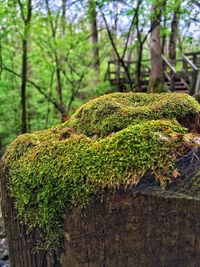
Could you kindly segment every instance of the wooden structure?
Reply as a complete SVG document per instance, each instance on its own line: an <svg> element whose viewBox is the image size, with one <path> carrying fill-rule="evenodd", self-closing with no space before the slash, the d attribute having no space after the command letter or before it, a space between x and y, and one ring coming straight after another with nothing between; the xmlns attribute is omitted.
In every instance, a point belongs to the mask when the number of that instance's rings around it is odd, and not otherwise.
<svg viewBox="0 0 200 267"><path fill-rule="evenodd" d="M171 91L188 93L192 95L196 94L200 92L200 52L195 52L191 53L187 53L183 54L181 58L176 60L175 64L171 64L169 60L162 54L163 66L163 79L166 85L169 89ZM127 86L132 87L137 87L136 76L136 61L123 61L126 67L126 71L119 60L112 60L108 62L108 66L106 75L106 79L110 82L111 85L117 87L118 91L125 91ZM141 85L139 89L142 91L146 91L148 86L150 74L150 60L142 60L141 71ZM127 70L129 73L127 76ZM132 78L128 79L128 76Z"/></svg>
<svg viewBox="0 0 200 267"><path fill-rule="evenodd" d="M199 221L200 213L200 199L199 195L200 181L200 177L199 173L200 167L200 148L197 151L189 153L187 156L180 159L177 166L184 175L171 184L166 190L161 189L157 184L151 174L148 174L143 177L137 187L129 190L122 188L115 192L107 192L104 197L94 198L84 209L77 207L67 214L64 226L64 237L62 250L56 252L52 251L37 250L35 247L38 241L38 233L35 231L28 235L26 226L21 223L14 207L13 198L9 197L6 173L1 176L1 188L3 213L9 245L10 265L12 267L112 267L131 267L135 266L140 267L154 267L173 266L190 267L200 266L200 225Z"/></svg>

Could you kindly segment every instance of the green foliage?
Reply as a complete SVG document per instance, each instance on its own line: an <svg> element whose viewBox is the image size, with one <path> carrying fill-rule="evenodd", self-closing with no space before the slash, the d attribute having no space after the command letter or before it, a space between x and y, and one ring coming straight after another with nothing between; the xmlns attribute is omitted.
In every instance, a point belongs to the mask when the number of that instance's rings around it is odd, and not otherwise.
<svg viewBox="0 0 200 267"><path fill-rule="evenodd" d="M73 24L65 22L65 36L60 35L61 28L60 23L61 18L52 13L52 17L53 23L58 23L56 38L53 38L50 26L49 19L44 10L41 3L37 3L37 8L33 2L33 12L31 30L31 36L29 37L28 64L28 79L32 81L41 88L48 97L58 103L57 80L56 71L55 54L57 54L60 68L60 72L62 87L63 104L69 113L76 109L90 97L94 93L94 89L90 94L91 88L88 84L91 79L92 73L90 66L92 61L91 44L88 40L89 33L84 24L77 22ZM4 69L0 69L1 73L0 78L0 154L1 156L6 147L20 132L21 114L20 94L21 76L21 49L23 26L18 3L15 4L11 1L6 0L2 4L0 14L0 23L2 27L0 48L0 63L18 75L9 72ZM53 126L60 121L61 116L47 99L40 93L36 87L28 83L26 95L27 101L27 114L28 132L31 132ZM77 94L84 89L87 93L85 99L81 99ZM68 109L68 106L73 95L73 101Z"/></svg>
<svg viewBox="0 0 200 267"><path fill-rule="evenodd" d="M10 81L6 80L4 82L0 82L0 135L0 156L1 156L5 148L5 146L15 139L16 135L20 133L19 127L19 123L15 123L19 120L20 113L19 115L19 104L20 104L15 92L15 88L13 88L12 79L8 80ZM9 100L12 99L12 102Z"/></svg>
<svg viewBox="0 0 200 267"><path fill-rule="evenodd" d="M148 170L152 170L158 183L164 188L168 182L173 173L173 164L178 156L182 155L188 150L184 148L184 134L187 130L180 126L176 119L191 114L197 114L200 110L199 104L189 96L181 94L139 94L135 93L123 94L117 93L94 99L85 105L67 122L48 130L36 132L32 134L25 134L18 137L8 148L3 158L3 167L8 171L9 185L11 195L14 199L17 210L22 221L27 224L30 230L36 227L40 229L44 240L45 249L57 248L62 236L62 222L69 209L77 205L84 206L94 194L102 194L105 187L116 189L119 185L134 186L139 182L141 176ZM99 134L102 138L98 140L94 137L90 138L93 134ZM68 126L73 124L74 128Z"/></svg>

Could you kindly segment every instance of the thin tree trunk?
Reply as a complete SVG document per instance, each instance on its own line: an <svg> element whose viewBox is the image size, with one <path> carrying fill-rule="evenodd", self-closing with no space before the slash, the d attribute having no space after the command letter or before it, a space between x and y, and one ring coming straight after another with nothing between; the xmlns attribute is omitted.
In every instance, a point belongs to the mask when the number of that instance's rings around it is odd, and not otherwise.
<svg viewBox="0 0 200 267"><path fill-rule="evenodd" d="M24 34L22 44L22 66L21 85L21 133L26 133L27 131L27 116L26 97L27 75L27 70L28 56L27 58L28 50L28 40L30 28L30 24L32 15L32 0L28 0L27 7L27 17L25 17L25 16L22 4L20 0L18 0L19 6L20 6L21 16L23 20L24 24Z"/></svg>
<svg viewBox="0 0 200 267"><path fill-rule="evenodd" d="M161 46L160 29L160 16L158 17L155 15L152 20L152 25L156 25L152 30L151 32L150 41L151 64L151 72L149 86L148 91L151 92L160 92L163 81L162 76L162 56L161 58L162 52ZM156 14L157 12L157 6L153 4L152 7L152 14Z"/></svg>
<svg viewBox="0 0 200 267"><path fill-rule="evenodd" d="M138 54L136 66L136 81L137 87L140 91L141 89L142 82L141 80L141 76L142 60L143 44L141 43L139 43L138 52Z"/></svg>
<svg viewBox="0 0 200 267"><path fill-rule="evenodd" d="M57 57L57 53L55 51L56 55L56 73L57 85L57 89L59 101L59 106L61 111L62 109L61 116L61 121L64 121L64 119L63 119L66 115L66 110L65 106L63 102L63 89L62 85L61 74L60 63Z"/></svg>
<svg viewBox="0 0 200 267"><path fill-rule="evenodd" d="M61 73L60 72L60 63L57 56L57 54L55 51L56 55L55 53L56 70L57 85L57 89L59 101L60 106L61 105L63 105L62 89Z"/></svg>
<svg viewBox="0 0 200 267"><path fill-rule="evenodd" d="M22 49L22 72L21 89L21 104L22 108L21 119L21 133L26 133L27 131L27 117L26 100L26 86L27 68L27 40L25 39L23 40Z"/></svg>
<svg viewBox="0 0 200 267"><path fill-rule="evenodd" d="M166 34L164 33L162 37L162 54L165 54L166 45L167 37L166 39ZM166 15L164 15L164 18L163 25L165 29L167 21Z"/></svg>
<svg viewBox="0 0 200 267"><path fill-rule="evenodd" d="M178 35L179 20L180 16L179 17L180 4L174 12L171 25L171 33L169 43L169 58L172 64L174 64L176 60L176 50Z"/></svg>
<svg viewBox="0 0 200 267"><path fill-rule="evenodd" d="M129 62L133 61L133 56L134 48L129 48L129 50L127 50L127 56L126 56L128 61ZM134 34L133 30L131 33L130 39L130 43L131 45L134 41L134 36L133 32ZM125 53L126 54L126 50Z"/></svg>
<svg viewBox="0 0 200 267"><path fill-rule="evenodd" d="M67 0L62 0L62 18L61 16L62 22L62 37L66 36L65 35L66 23L66 14L67 4Z"/></svg>
<svg viewBox="0 0 200 267"><path fill-rule="evenodd" d="M138 89L141 90L142 81L141 80L141 74L142 60L143 44L142 40L141 39L141 35L139 27L139 15L137 11L136 18L136 25L137 37L138 47L137 51L138 53L136 65L136 84Z"/></svg>
<svg viewBox="0 0 200 267"><path fill-rule="evenodd" d="M97 76L97 80L100 73L100 67L99 50L98 34L97 21L97 16L96 5L94 1L95 0L89 0L89 12L91 27L92 38L93 54L93 67Z"/></svg>

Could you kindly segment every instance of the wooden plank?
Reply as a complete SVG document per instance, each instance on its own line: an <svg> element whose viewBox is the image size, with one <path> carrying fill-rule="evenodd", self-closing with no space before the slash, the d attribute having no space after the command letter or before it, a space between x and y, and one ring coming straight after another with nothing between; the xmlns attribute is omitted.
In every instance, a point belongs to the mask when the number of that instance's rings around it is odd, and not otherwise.
<svg viewBox="0 0 200 267"><path fill-rule="evenodd" d="M194 63L186 56L183 54L182 56L183 58L190 66L194 71L198 71L198 69Z"/></svg>
<svg viewBox="0 0 200 267"><path fill-rule="evenodd" d="M163 60L174 74L176 75L177 73L175 69L171 64L165 57L163 54L162 57Z"/></svg>

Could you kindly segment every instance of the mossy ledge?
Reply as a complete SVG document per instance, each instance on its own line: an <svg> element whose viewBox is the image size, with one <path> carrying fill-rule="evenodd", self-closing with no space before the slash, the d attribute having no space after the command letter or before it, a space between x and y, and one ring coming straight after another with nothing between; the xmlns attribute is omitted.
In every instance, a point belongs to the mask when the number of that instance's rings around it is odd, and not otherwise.
<svg viewBox="0 0 200 267"><path fill-rule="evenodd" d="M130 93L125 94L116 93L92 100L82 107L66 122L51 129L19 136L8 148L3 158L3 172L8 173L9 191L15 202L15 206L22 221L30 230L36 228L40 230L44 240L44 247L48 249L57 247L62 237L62 223L67 210L77 205L84 206L94 194L102 194L105 188L116 189L119 185L130 186L135 186L146 171L151 170L159 184L164 188L170 180L176 178L178 171L173 167L177 158L187 153L191 147L199 145L195 141L194 134L188 133L187 129L181 126L178 121L184 118L199 116L200 106L192 97L184 94L175 94L171 93L161 94Z"/></svg>

